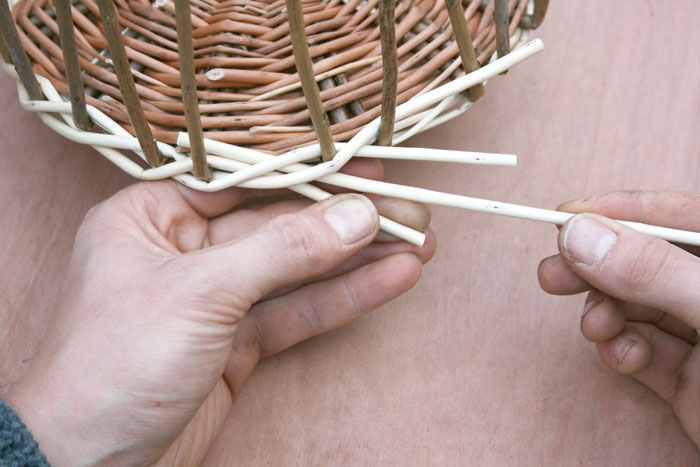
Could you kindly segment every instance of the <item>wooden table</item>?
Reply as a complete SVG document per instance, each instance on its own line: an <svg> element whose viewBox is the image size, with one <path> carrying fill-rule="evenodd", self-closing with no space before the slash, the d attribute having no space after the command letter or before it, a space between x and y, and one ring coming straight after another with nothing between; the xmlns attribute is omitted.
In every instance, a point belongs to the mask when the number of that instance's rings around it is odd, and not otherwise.
<svg viewBox="0 0 700 467"><path fill-rule="evenodd" d="M578 329L583 297L556 298L539 291L535 271L540 258L555 252L556 231L552 226L437 207L433 224L441 243L434 261L425 268L422 282L409 294L353 324L263 362L235 406L231 417L205 465L575 465L687 465L700 463L700 453L684 435L669 407L644 387L603 367ZM460 118L413 139L411 145L518 153L519 168L474 168L422 163L388 164L389 179L423 187L543 207L555 207L560 201L619 188L700 190L700 3L696 0L593 0L584 2L553 2L543 27L534 34L545 41L547 51L488 83L486 97ZM59 296L74 234L86 209L133 181L90 149L70 143L45 128L38 118L19 109L11 77L0 77L1 126L0 240L0 394L27 366Z"/></svg>

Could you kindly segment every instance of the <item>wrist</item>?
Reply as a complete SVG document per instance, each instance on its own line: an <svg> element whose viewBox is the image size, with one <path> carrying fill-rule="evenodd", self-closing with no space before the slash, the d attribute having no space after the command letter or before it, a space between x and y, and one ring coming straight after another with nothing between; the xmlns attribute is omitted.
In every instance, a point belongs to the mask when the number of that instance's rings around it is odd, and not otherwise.
<svg viewBox="0 0 700 467"><path fill-rule="evenodd" d="M44 454L40 450L36 441L22 421L19 418L17 414L4 400L0 399L0 464L5 465L30 465L38 467L48 467L49 465Z"/></svg>
<svg viewBox="0 0 700 467"><path fill-rule="evenodd" d="M70 443L68 429L61 429L57 425L51 400L38 395L36 389L23 378L15 383L11 388L5 399L7 403L14 411L30 432L51 465L56 466L69 465L69 460L65 451ZM62 435L66 435L63 442L67 443L62 446L59 439Z"/></svg>
<svg viewBox="0 0 700 467"><path fill-rule="evenodd" d="M30 372L13 384L5 400L25 425L38 444L39 448L52 466L80 466L95 465L113 458L114 453L105 450L97 440L101 437L99 430L95 430L95 413L84 400L83 396L70 387L61 387L44 378L35 378Z"/></svg>

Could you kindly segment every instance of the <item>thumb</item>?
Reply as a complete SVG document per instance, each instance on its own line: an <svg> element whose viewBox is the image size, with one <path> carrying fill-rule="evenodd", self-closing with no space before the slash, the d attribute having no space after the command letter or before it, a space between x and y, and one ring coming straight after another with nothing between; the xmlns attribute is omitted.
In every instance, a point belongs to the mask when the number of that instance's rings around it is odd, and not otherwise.
<svg viewBox="0 0 700 467"><path fill-rule="evenodd" d="M696 329L700 329L700 259L665 241L643 235L623 225L601 216L592 214L579 214L570 219L562 228L559 235L559 248L562 256L572 270L594 287L619 299L659 309L677 317Z"/></svg>
<svg viewBox="0 0 700 467"><path fill-rule="evenodd" d="M378 232L379 219L376 207L365 197L354 193L334 196L295 213L280 215L242 238L184 256L192 256L187 261L195 261L199 265L190 265L189 270L201 271L195 279L194 289L199 296L211 301L232 305L241 312L246 311L251 305L278 288L323 274L345 260L372 241Z"/></svg>

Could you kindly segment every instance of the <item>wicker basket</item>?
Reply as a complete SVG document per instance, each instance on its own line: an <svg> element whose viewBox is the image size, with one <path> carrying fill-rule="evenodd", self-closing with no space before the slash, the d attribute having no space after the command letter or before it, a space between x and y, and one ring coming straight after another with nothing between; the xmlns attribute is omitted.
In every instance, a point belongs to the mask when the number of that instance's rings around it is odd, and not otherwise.
<svg viewBox="0 0 700 467"><path fill-rule="evenodd" d="M235 185L260 188L290 187L317 200L329 195L307 182L321 180L361 191L370 191L336 172L352 157L431 158L438 160L462 160L450 151L417 151L389 147L460 114L482 95L484 81L542 49L539 40L526 44L528 30L540 25L548 4L547 0L452 0L327 0L156 0L33 0L0 0L0 46L7 71L19 78L19 97L25 109L37 112L47 125L70 139L92 146L123 169L142 180L172 177L193 188L212 191ZM325 162L315 165L300 164L320 157ZM131 149L136 158L122 151Z"/></svg>

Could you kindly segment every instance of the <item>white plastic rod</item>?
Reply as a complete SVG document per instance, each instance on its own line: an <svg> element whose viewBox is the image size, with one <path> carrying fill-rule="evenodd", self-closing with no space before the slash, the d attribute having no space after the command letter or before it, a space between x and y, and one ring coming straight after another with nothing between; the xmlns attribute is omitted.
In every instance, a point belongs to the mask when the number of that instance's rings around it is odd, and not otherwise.
<svg viewBox="0 0 700 467"><path fill-rule="evenodd" d="M380 230L420 247L424 245L426 237L425 234L402 224L380 215L379 220ZM310 184L301 184L289 187L290 190L307 197L315 201L321 201L325 199L330 198L332 194L320 188ZM242 171L247 169L252 166L246 163L223 158L227 163L224 169L229 170ZM279 176L279 172L272 172L267 175L274 176ZM212 167L217 167L216 161L213 160ZM177 162L165 165L177 164Z"/></svg>
<svg viewBox="0 0 700 467"><path fill-rule="evenodd" d="M565 223L574 214L562 212L445 193L419 188L366 179L340 173L334 173L320 178L318 181L360 192L371 193L425 203L447 206L500 215L561 225ZM619 220L623 224L645 234L678 243L700 246L700 233ZM251 150L243 151L228 144L205 139L205 147L208 153L239 160L247 159L248 164L264 161L268 157L276 157L259 153ZM309 166L298 163L280 168L284 172L296 172L308 170ZM186 134L181 133L177 144L187 147L189 142ZM251 180L250 182L265 181L266 177L262 179Z"/></svg>
<svg viewBox="0 0 700 467"><path fill-rule="evenodd" d="M421 161L457 163L477 165L506 166L513 167L517 165L517 156L513 154L503 154L449 150L420 148L398 147L364 146L358 150L354 157L363 157L383 159L392 159ZM336 147L340 149L346 143L336 143Z"/></svg>

